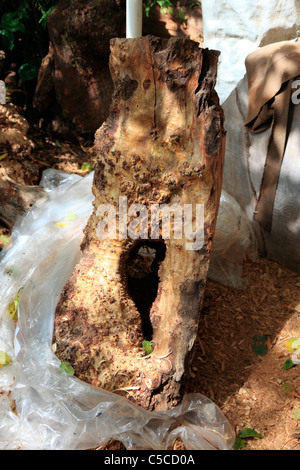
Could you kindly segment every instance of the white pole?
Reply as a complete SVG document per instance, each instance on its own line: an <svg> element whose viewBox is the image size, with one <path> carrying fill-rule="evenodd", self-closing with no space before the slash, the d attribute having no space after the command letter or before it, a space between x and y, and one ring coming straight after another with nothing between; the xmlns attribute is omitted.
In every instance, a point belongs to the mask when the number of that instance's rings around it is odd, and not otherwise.
<svg viewBox="0 0 300 470"><path fill-rule="evenodd" d="M0 81L0 104L5 105L6 103L6 91L5 82L1 80Z"/></svg>
<svg viewBox="0 0 300 470"><path fill-rule="evenodd" d="M143 0L126 0L126 38L136 38L142 36L142 26L143 4Z"/></svg>

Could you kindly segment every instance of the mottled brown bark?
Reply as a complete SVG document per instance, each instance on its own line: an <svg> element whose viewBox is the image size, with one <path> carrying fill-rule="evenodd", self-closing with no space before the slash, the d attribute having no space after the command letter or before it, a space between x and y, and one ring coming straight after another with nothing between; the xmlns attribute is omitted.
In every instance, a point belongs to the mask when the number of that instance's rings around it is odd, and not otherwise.
<svg viewBox="0 0 300 470"><path fill-rule="evenodd" d="M93 192L95 196L94 211L87 225L82 246L82 257L62 293L57 307L53 337L58 358L72 364L79 378L98 387L124 394L139 405L150 410L170 409L181 401L198 327L201 304L206 281L221 192L224 154L223 113L214 89L219 53L199 48L199 44L187 39L175 38L168 40L148 36L137 39L114 39L111 43L110 69L115 88L109 118L96 133L95 145L100 157L95 169ZM162 239L161 230L159 240L151 238L150 216L148 222L149 238L142 240L120 239L118 231L116 239L100 239L98 230L101 219L98 209L103 204L111 204L120 218L119 196L127 196L127 207L139 203L151 213L151 205L179 203L182 208L186 204L204 204L204 246L196 250L188 249L184 232L182 239ZM154 352L147 357L142 347L143 339L153 340ZM155 256L150 258L139 251L141 247Z"/></svg>

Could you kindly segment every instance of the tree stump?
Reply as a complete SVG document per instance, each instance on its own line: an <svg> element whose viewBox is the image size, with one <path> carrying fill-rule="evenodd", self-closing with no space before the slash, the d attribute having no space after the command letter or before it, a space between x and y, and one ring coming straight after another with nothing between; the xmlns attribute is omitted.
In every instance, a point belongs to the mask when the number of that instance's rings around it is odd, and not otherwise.
<svg viewBox="0 0 300 470"><path fill-rule="evenodd" d="M199 44L188 39L174 38L167 40L147 36L139 39L115 39L111 41L110 69L115 88L109 118L96 133L95 144L99 157L95 170L93 188L94 210L85 229L81 259L63 290L56 309L53 340L58 359L71 363L78 378L95 386L126 396L135 403L149 410L165 410L176 406L182 399L197 332L202 299L205 287L222 186L225 136L223 125L223 113L214 90L219 52L199 48ZM192 237L185 230L180 238L178 219L170 217L170 236L166 236L161 222L158 232L154 233L150 215L156 208L193 207L193 225L197 223L196 206L205 208L202 222L203 242L200 246L190 244ZM147 355L142 346L145 340L151 341L153 351ZM111 231L111 222L116 214L116 232ZM129 236L130 228L139 228ZM123 214L129 209L125 220Z"/></svg>

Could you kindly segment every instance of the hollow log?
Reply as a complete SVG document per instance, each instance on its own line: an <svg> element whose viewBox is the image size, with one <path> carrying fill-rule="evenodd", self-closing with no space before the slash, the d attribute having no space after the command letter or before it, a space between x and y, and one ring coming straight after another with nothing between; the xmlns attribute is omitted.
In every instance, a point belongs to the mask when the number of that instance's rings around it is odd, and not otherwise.
<svg viewBox="0 0 300 470"><path fill-rule="evenodd" d="M98 387L126 396L135 403L149 410L165 410L178 405L183 396L198 328L201 304L205 287L221 192L224 157L224 143L223 112L214 89L219 52L199 48L199 44L188 39L174 38L168 40L147 36L139 39L115 39L111 41L110 71L114 84L114 93L109 118L96 133L95 144L99 157L95 169L93 186L94 210L84 231L81 259L62 292L56 310L53 339L57 358L70 363L79 379ZM181 237L179 219L170 217L170 235L161 223L154 231L153 221L163 208L193 207L193 225L197 224L197 207L204 208L203 221L199 210L199 240L203 234L202 243L190 244L198 238L183 229ZM144 340L150 341L151 352L145 350Z"/></svg>

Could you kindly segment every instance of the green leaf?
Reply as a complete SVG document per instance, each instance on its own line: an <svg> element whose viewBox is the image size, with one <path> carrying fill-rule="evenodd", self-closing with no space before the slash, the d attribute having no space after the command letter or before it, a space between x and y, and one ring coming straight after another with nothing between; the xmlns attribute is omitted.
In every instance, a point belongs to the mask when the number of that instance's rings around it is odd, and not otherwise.
<svg viewBox="0 0 300 470"><path fill-rule="evenodd" d="M55 4L54 6L50 7L46 12L40 5L41 13L42 11L42 16L39 21L40 25L41 23L44 29L45 28L47 24L48 18L49 16L56 6Z"/></svg>
<svg viewBox="0 0 300 470"><path fill-rule="evenodd" d="M285 362L283 366L284 370L289 370L296 366L296 365L292 360L289 360L285 361Z"/></svg>
<svg viewBox="0 0 300 470"><path fill-rule="evenodd" d="M19 303L17 299L15 299L9 304L8 308L8 312L12 319L14 320L18 319L17 318L18 307Z"/></svg>
<svg viewBox="0 0 300 470"><path fill-rule="evenodd" d="M295 389L294 385L286 382L283 385L283 392L289 396L293 393Z"/></svg>
<svg viewBox="0 0 300 470"><path fill-rule="evenodd" d="M14 39L14 35L12 32L1 29L0 28L0 33L4 47L10 50L10 51L13 50L15 43Z"/></svg>
<svg viewBox="0 0 300 470"><path fill-rule="evenodd" d="M153 351L153 343L148 341L144 341L142 345L143 349L145 350L146 354L147 355L151 354Z"/></svg>
<svg viewBox="0 0 300 470"><path fill-rule="evenodd" d="M247 443L246 439L253 438L262 438L262 435L253 429L249 428L244 428L238 435L235 440L234 446L234 450L240 450L244 448L247 444Z"/></svg>
<svg viewBox="0 0 300 470"><path fill-rule="evenodd" d="M245 439L242 439L238 437L237 438L236 436L235 441L233 448L235 450L241 450L246 447L247 444Z"/></svg>
<svg viewBox="0 0 300 470"><path fill-rule="evenodd" d="M145 12L147 17L149 17L150 11L153 6L158 5L159 5L162 14L165 15L167 11L168 13L172 15L173 14L173 10L174 4L169 0L143 0L145 5Z"/></svg>
<svg viewBox="0 0 300 470"><path fill-rule="evenodd" d="M183 10L184 9L180 9L178 13L178 18L183 21L186 21L187 19L187 18Z"/></svg>
<svg viewBox="0 0 300 470"><path fill-rule="evenodd" d="M297 420L300 420L300 408L296 410L295 409L294 415Z"/></svg>
<svg viewBox="0 0 300 470"><path fill-rule="evenodd" d="M90 171L94 170L94 168L90 163L84 162L81 168L82 171Z"/></svg>
<svg viewBox="0 0 300 470"><path fill-rule="evenodd" d="M27 1L28 0L23 0L19 6L16 11L17 16L21 19L26 19L31 16L30 15L31 11L30 10L30 6Z"/></svg>
<svg viewBox="0 0 300 470"><path fill-rule="evenodd" d="M41 60L37 58L31 61L20 66L18 70L18 74L20 78L23 82L29 81L34 79L38 76Z"/></svg>
<svg viewBox="0 0 300 470"><path fill-rule="evenodd" d="M262 435L258 433L258 432L253 429L249 428L246 428L242 430L238 435L239 438L249 438L253 437L262 438Z"/></svg>
<svg viewBox="0 0 300 470"><path fill-rule="evenodd" d="M10 238L10 237L5 235L1 235L0 237L2 242L6 245L8 242L9 244Z"/></svg>
<svg viewBox="0 0 300 470"><path fill-rule="evenodd" d="M268 348L266 344L267 338L266 336L260 336L256 335L255 337L254 335L254 342L253 349L256 356L261 356L259 357L265 356L268 352Z"/></svg>
<svg viewBox="0 0 300 470"><path fill-rule="evenodd" d="M8 312L10 316L11 316L13 320L17 320L18 309L19 305L19 293L23 290L22 286L18 291L18 292L15 299L9 304L8 308Z"/></svg>
<svg viewBox="0 0 300 470"><path fill-rule="evenodd" d="M300 349L300 340L297 338L291 338L286 344L286 346L287 348L290 353L293 353L299 349Z"/></svg>
<svg viewBox="0 0 300 470"><path fill-rule="evenodd" d="M70 362L63 362L60 364L60 368L68 375L73 375L75 374L75 370L74 369L69 363Z"/></svg>
<svg viewBox="0 0 300 470"><path fill-rule="evenodd" d="M70 213L67 215L67 220L70 221L76 220L78 216L76 216L78 215L72 212L68 212Z"/></svg>
<svg viewBox="0 0 300 470"><path fill-rule="evenodd" d="M4 351L0 351L0 367L3 367L9 365L11 363L11 359L10 358Z"/></svg>
<svg viewBox="0 0 300 470"><path fill-rule="evenodd" d="M7 12L2 15L1 20L1 27L6 31L11 32L13 33L18 31L23 32L25 32L25 27L18 15L18 12Z"/></svg>

